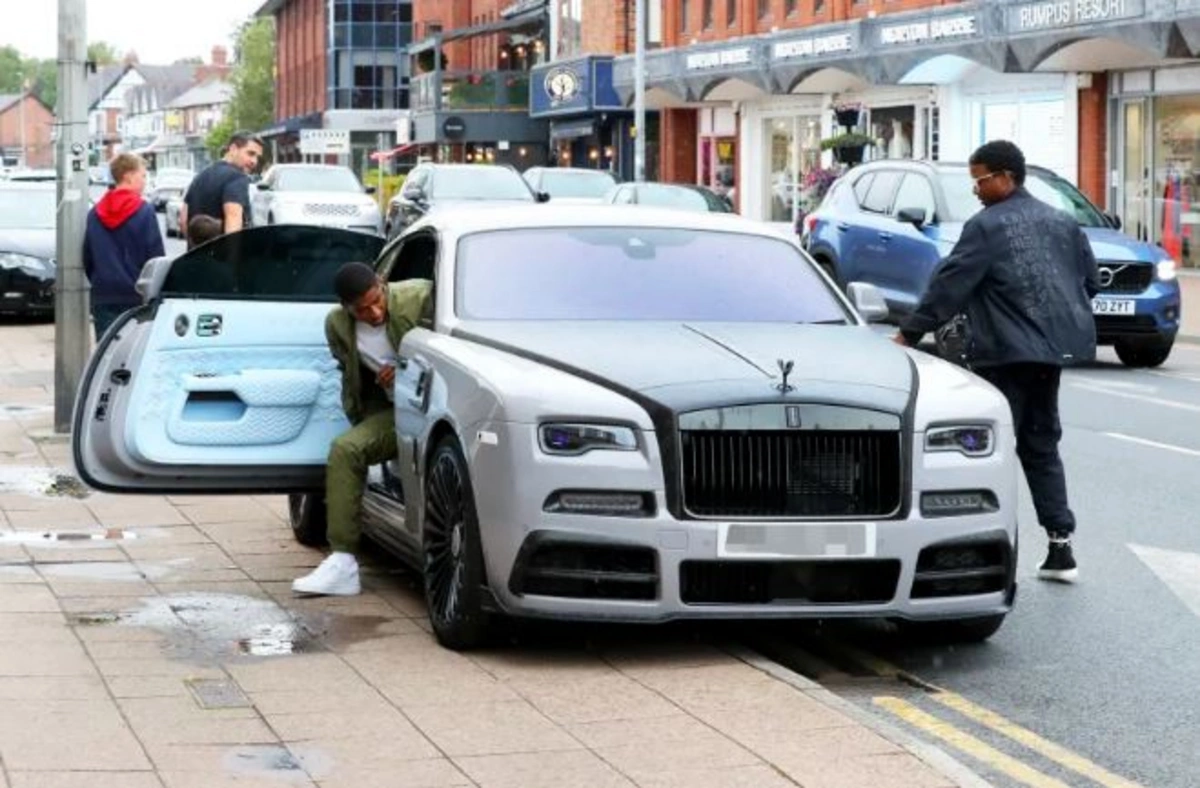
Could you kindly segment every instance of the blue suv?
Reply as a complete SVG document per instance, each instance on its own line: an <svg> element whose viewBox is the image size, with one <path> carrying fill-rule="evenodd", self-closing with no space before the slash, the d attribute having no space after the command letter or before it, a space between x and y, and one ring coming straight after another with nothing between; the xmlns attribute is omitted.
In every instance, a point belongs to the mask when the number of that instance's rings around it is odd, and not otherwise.
<svg viewBox="0 0 1200 788"><path fill-rule="evenodd" d="M888 160L857 166L833 184L819 208L801 220L801 245L841 285L858 280L876 285L882 292L895 318L912 312L939 262L950 252L966 221L981 209L966 164ZM1120 220L1104 214L1071 184L1048 170L1030 166L1025 186L1034 196L1075 216L1090 240L1099 267L1101 292L1092 302L1099 344L1113 346L1122 363L1132 367L1155 367L1167 360L1179 328L1182 301L1174 262L1162 248L1119 233Z"/></svg>

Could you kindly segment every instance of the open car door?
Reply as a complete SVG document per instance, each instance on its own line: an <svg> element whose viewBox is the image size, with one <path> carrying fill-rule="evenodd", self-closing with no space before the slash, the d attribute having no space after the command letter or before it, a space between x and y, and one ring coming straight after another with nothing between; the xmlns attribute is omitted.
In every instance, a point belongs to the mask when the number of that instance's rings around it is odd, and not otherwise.
<svg viewBox="0 0 1200 788"><path fill-rule="evenodd" d="M372 265L385 243L380 237L332 228L281 225L250 229L221 237L142 273L145 305L124 315L103 337L86 370L77 396L72 435L73 458L80 477L91 487L108 492L149 493L298 492L321 488L329 444L348 427L341 404L341 373L329 352L323 325L336 300L332 282L339 267L354 260Z"/></svg>

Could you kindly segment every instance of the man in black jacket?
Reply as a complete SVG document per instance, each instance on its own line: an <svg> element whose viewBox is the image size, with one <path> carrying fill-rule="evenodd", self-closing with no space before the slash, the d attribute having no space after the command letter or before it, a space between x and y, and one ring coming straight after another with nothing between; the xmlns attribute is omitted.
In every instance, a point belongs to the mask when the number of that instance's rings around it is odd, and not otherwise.
<svg viewBox="0 0 1200 788"><path fill-rule="evenodd" d="M935 273L917 308L901 325L896 342L914 347L925 333L939 328L960 313L966 316L968 335L967 357L971 368L1005 394L1013 411L1017 448L1040 522L1049 534L1048 557L1039 568L1039 578L1072 583L1079 575L1071 544L1076 521L1068 504L1064 469L1058 449L1061 433L1058 400L1062 367L1095 359L1096 337L1090 299L1099 291L1097 266L1088 239L1073 217L1034 198L1025 189L1026 164L1021 150L1009 141L994 141L981 146L968 160L976 194L985 208L965 224L959 241Z"/></svg>

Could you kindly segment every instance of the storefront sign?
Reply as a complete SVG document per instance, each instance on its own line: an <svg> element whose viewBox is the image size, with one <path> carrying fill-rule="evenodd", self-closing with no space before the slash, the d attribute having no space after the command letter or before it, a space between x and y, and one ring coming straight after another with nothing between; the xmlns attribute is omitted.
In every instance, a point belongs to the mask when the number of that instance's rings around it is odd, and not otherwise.
<svg viewBox="0 0 1200 788"><path fill-rule="evenodd" d="M812 58L847 53L851 52L857 48L857 36L852 32L841 32L822 36L808 37L794 40L778 42L772 45L772 60L782 60Z"/></svg>
<svg viewBox="0 0 1200 788"><path fill-rule="evenodd" d="M689 54L686 58L685 64L687 70L700 70L734 66L749 65L752 61L752 51L750 47L739 47L739 48Z"/></svg>
<svg viewBox="0 0 1200 788"><path fill-rule="evenodd" d="M973 37L979 34L977 18L973 13L963 15L940 17L906 24L886 25L879 28L879 40L881 45L901 45L943 41Z"/></svg>
<svg viewBox="0 0 1200 788"><path fill-rule="evenodd" d="M451 116L444 119L442 127L443 133L449 137L455 137L462 136L466 130L466 123L461 117L455 116Z"/></svg>
<svg viewBox="0 0 1200 788"><path fill-rule="evenodd" d="M319 129L306 129L300 131L299 144L301 154L308 155L334 155L350 153L350 132L345 130Z"/></svg>
<svg viewBox="0 0 1200 788"><path fill-rule="evenodd" d="M1056 29L1135 18L1145 14L1145 0L1043 0L1039 2L1021 4L1008 8L1008 26L1011 32L1025 32Z"/></svg>

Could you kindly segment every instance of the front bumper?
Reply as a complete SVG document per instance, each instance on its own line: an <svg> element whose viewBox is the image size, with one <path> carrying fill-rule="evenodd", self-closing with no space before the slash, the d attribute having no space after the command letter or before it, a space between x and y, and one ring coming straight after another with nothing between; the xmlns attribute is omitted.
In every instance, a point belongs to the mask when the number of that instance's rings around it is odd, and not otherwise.
<svg viewBox="0 0 1200 788"><path fill-rule="evenodd" d="M17 285L0 285L0 314L11 314L41 316L53 315L55 307L54 280L42 282Z"/></svg>
<svg viewBox="0 0 1200 788"><path fill-rule="evenodd" d="M1167 343L1173 341L1179 330L1181 318L1181 290L1177 281L1155 281L1145 290L1136 294L1101 293L1095 300L1101 302L1133 302L1133 314L1095 314L1097 342L1102 345L1109 345L1121 340L1141 340Z"/></svg>
<svg viewBox="0 0 1200 788"><path fill-rule="evenodd" d="M498 437L473 446L471 464L488 580L495 606L509 615L594 620L655 622L687 618L802 618L877 617L922 620L975 617L1007 612L1012 607L1016 556L1016 468L1010 453L972 461L918 452L913 472L914 505L906 518L863 523L864 547L847 549L838 534L856 532L860 524L813 521L754 523L768 529L791 529L797 543L811 545L814 530L833 535L815 550L769 554L741 545L733 549L730 527L736 520L678 520L667 509L657 448L652 440L638 453L603 452L603 469L540 454L529 425L491 424L482 430ZM542 505L553 492L583 488L651 492L655 503L653 515L640 517L589 516L546 512ZM992 490L1001 504L997 511L977 515L925 518L919 512L920 492L980 488Z"/></svg>

